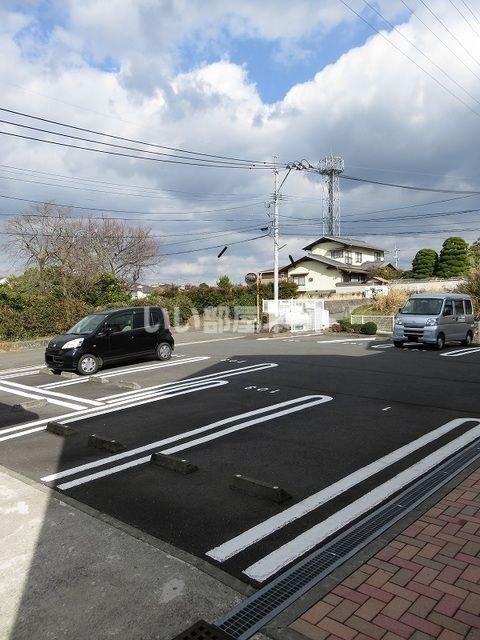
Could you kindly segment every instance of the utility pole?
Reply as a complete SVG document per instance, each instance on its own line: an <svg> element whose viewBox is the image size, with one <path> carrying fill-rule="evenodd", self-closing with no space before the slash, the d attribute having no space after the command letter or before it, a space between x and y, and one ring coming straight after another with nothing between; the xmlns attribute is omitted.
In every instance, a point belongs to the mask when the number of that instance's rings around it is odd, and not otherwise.
<svg viewBox="0 0 480 640"><path fill-rule="evenodd" d="M279 263L279 229L278 206L279 197L278 186L278 170L274 168L274 205L273 228L274 252L273 258L274 266L274 301L278 303L279 295L279 275L278 271Z"/></svg>

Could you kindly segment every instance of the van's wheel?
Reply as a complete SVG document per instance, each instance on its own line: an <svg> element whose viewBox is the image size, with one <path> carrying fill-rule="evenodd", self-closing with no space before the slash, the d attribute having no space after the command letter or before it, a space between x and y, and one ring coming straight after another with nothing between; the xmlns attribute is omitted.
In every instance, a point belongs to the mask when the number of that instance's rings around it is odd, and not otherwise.
<svg viewBox="0 0 480 640"><path fill-rule="evenodd" d="M466 337L461 343L463 346L470 347L472 343L473 339L473 336L471 332L469 331L466 336Z"/></svg>
<svg viewBox="0 0 480 640"><path fill-rule="evenodd" d="M435 347L437 350L441 350L444 348L445 344L445 337L443 333L439 333L436 340Z"/></svg>
<svg viewBox="0 0 480 640"><path fill-rule="evenodd" d="M403 342L401 341L393 341L394 346L397 348L402 348L403 346Z"/></svg>
<svg viewBox="0 0 480 640"><path fill-rule="evenodd" d="M88 354L84 354L79 360L77 366L77 370L80 375L91 375L95 374L98 370L100 365L98 359L94 355Z"/></svg>
<svg viewBox="0 0 480 640"><path fill-rule="evenodd" d="M172 348L168 343L164 342L159 344L156 350L156 354L158 359L163 361L168 360L171 358L172 352Z"/></svg>

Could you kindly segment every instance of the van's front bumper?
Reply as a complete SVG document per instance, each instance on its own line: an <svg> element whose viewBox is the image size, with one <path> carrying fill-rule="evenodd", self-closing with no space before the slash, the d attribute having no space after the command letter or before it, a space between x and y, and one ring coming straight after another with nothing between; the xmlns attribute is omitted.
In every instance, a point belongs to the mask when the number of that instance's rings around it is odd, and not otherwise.
<svg viewBox="0 0 480 640"><path fill-rule="evenodd" d="M420 327L416 326L408 326L408 324L402 325L395 325L393 332L393 341L414 342L419 342L427 344L435 344L437 339L437 331L438 329L436 325Z"/></svg>
<svg viewBox="0 0 480 640"><path fill-rule="evenodd" d="M47 367L54 370L71 371L76 371L80 354L78 349L47 348L45 352L45 362Z"/></svg>

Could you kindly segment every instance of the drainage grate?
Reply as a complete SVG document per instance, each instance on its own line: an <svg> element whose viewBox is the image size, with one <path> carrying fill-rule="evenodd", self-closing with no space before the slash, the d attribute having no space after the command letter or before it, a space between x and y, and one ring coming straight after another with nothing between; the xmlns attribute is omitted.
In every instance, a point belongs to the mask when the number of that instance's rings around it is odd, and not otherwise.
<svg viewBox="0 0 480 640"><path fill-rule="evenodd" d="M381 507L376 509L353 526L279 576L228 613L216 621L215 625L237 640L246 640L338 567L421 503L452 478L480 457L480 439L441 465Z"/></svg>
<svg viewBox="0 0 480 640"><path fill-rule="evenodd" d="M232 637L228 635L217 627L208 623L201 619L185 631L175 637L173 640L232 640Z"/></svg>

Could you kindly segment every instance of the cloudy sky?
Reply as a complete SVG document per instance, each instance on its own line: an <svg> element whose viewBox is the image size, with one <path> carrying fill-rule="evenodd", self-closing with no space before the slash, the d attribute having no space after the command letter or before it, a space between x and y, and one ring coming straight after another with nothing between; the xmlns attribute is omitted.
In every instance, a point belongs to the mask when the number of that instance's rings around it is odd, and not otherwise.
<svg viewBox="0 0 480 640"><path fill-rule="evenodd" d="M163 261L142 275L145 282L213 283L223 274L240 283L246 273L272 266L273 241L271 235L275 165L282 183L288 163L306 160L315 168L324 156L342 156L346 169L340 181L341 234L371 243L388 250L387 259L409 269L414 253L423 246L439 250L445 238L456 234L473 243L480 235L480 0L295 0L109 0L0 0L0 135L0 231L5 242L4 224L9 216L27 212L32 203L46 201L71 206L74 216L111 216L149 227L162 240ZM282 186L280 206L280 264L289 264L288 255L302 256L302 247L321 236L324 185L318 172L291 171ZM0 276L23 270L3 250L0 260Z"/></svg>

